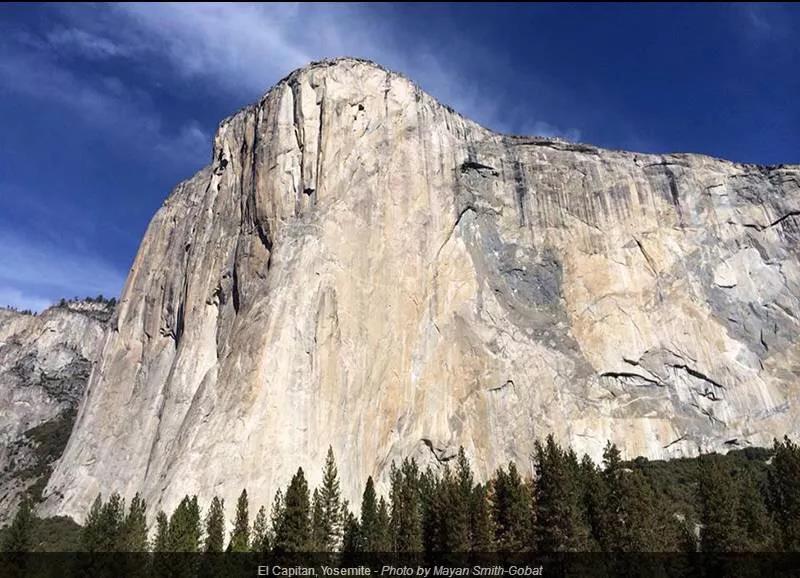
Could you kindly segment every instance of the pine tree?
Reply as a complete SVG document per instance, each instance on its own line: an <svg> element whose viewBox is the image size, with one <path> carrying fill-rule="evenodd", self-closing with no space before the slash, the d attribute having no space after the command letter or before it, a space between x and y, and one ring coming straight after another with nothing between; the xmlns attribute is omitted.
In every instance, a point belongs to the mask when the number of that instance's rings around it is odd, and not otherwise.
<svg viewBox="0 0 800 578"><path fill-rule="evenodd" d="M123 520L117 550L124 552L146 552L148 548L147 535L146 504L138 492L131 501L127 514Z"/></svg>
<svg viewBox="0 0 800 578"><path fill-rule="evenodd" d="M376 545L378 538L378 506L373 479L370 475L367 480L362 497L361 508L360 535L357 546L357 551L368 552L378 552Z"/></svg>
<svg viewBox="0 0 800 578"><path fill-rule="evenodd" d="M26 495L21 502L10 526L5 534L2 546L2 552L22 553L31 551L32 545L32 531L35 519L32 510L34 509L31 501Z"/></svg>
<svg viewBox="0 0 800 578"><path fill-rule="evenodd" d="M795 552L800 551L800 482L800 447L786 436L782 442L774 441L774 456L768 472L769 498L770 508L780 529L780 546L782 550Z"/></svg>
<svg viewBox="0 0 800 578"><path fill-rule="evenodd" d="M496 543L498 551L509 552L523 552L531 549L532 533L532 514L530 490L519 475L514 463L510 461L507 472L502 468L498 469L492 484L492 511L496 535Z"/></svg>
<svg viewBox="0 0 800 578"><path fill-rule="evenodd" d="M399 468L392 464L390 497L391 503L391 517L392 539L395 551L400 552L419 552L423 550L422 529L422 514L419 488L420 480L419 470L415 460L406 458Z"/></svg>
<svg viewBox="0 0 800 578"><path fill-rule="evenodd" d="M700 547L703 552L733 552L738 549L739 537L739 528L737 524L736 507L737 498L735 486L728 472L717 455L705 455L700 457L698 493L701 514Z"/></svg>
<svg viewBox="0 0 800 578"><path fill-rule="evenodd" d="M93 502L84 524L81 536L82 549L86 552L100 552L102 538L100 534L101 517L103 509L103 504L102 495L98 494Z"/></svg>
<svg viewBox="0 0 800 578"><path fill-rule="evenodd" d="M592 543L591 529L589 523L586 508L586 489L583 484L580 464L576 453L571 447L563 452L566 469L569 477L572 481L573 485L572 489L575 502L574 519L574 531L573 538L570 548L573 551L590 551L593 549L597 549L597 545Z"/></svg>
<svg viewBox="0 0 800 578"><path fill-rule="evenodd" d="M314 489L311 500L311 539L310 550L316 552L320 552L324 551L325 534L323 518L323 510L319 492L317 489Z"/></svg>
<svg viewBox="0 0 800 578"><path fill-rule="evenodd" d="M759 552L770 551L775 548L775 528L767 509L763 494L751 472L743 470L738 473L739 496L737 514L737 520L743 536L740 545L740 551L749 552Z"/></svg>
<svg viewBox="0 0 800 578"><path fill-rule="evenodd" d="M108 502L104 504L101 512L100 521L99 533L101 537L101 552L109 552L118 551L121 540L121 535L125 518L125 505L124 501L116 491L111 496Z"/></svg>
<svg viewBox="0 0 800 578"><path fill-rule="evenodd" d="M604 449L603 458L603 485L597 487L602 493L600 506L601 510L601 529L599 538L603 550L609 552L618 552L627 551L627 538L625 534L625 522L623 508L624 497L623 472L621 456L619 449L609 441ZM590 511L590 519L595 512Z"/></svg>
<svg viewBox="0 0 800 578"><path fill-rule="evenodd" d="M338 474L332 447L329 446L324 467L322 485L319 492L321 515L319 533L319 543L320 551L327 552L336 551L339 547L342 536L342 504Z"/></svg>
<svg viewBox="0 0 800 578"><path fill-rule="evenodd" d="M471 529L473 477L468 460L462 446L458 453L454 471L446 463L440 476L428 468L419 481L419 492L421 499L423 525L423 541L427 552L465 552L471 549Z"/></svg>
<svg viewBox="0 0 800 578"><path fill-rule="evenodd" d="M446 552L466 552L471 550L472 546L471 524L473 500L473 475L463 447L459 447L454 475L445 489L447 515L445 547Z"/></svg>
<svg viewBox="0 0 800 578"><path fill-rule="evenodd" d="M235 518L233 522L233 530L231 535L230 546L231 551L236 552L249 552L250 544L249 507L248 498L246 489L243 489L238 499L237 504Z"/></svg>
<svg viewBox="0 0 800 578"><path fill-rule="evenodd" d="M210 553L221 553L224 548L224 531L225 527L224 514L224 500L214 496L207 512L205 522L205 536L204 551Z"/></svg>
<svg viewBox="0 0 800 578"><path fill-rule="evenodd" d="M259 553L268 553L270 549L270 542L269 531L266 512L264 506L261 506L257 513L253 526L253 534L251 547L251 551Z"/></svg>
<svg viewBox="0 0 800 578"><path fill-rule="evenodd" d="M360 547L360 536L361 534L358 520L349 509L349 505L345 502L342 508L342 517L343 521L342 528L342 542L341 551L344 553L351 553L358 552Z"/></svg>
<svg viewBox="0 0 800 578"><path fill-rule="evenodd" d="M271 543L275 546L277 544L277 540L283 520L284 510L284 502L282 489L278 488L274 497L272 506L270 512L270 530L269 534Z"/></svg>
<svg viewBox="0 0 800 578"><path fill-rule="evenodd" d="M167 539L169 552L198 552L201 534L200 521L200 512L196 496L185 496L170 518Z"/></svg>
<svg viewBox="0 0 800 578"><path fill-rule="evenodd" d="M430 465L420 474L418 482L419 507L420 513L422 534L421 538L423 547L426 552L440 552L444 550L447 530L446 526L447 504L445 487L449 484L450 471L446 464L441 477L432 471Z"/></svg>
<svg viewBox="0 0 800 578"><path fill-rule="evenodd" d="M674 519L669 515L668 510L659 504L652 487L642 472L637 469L625 474L622 483L622 523L624 527L624 540L620 545L622 551L631 552L654 552L672 550L677 540L677 535L672 531L677 530Z"/></svg>
<svg viewBox="0 0 800 578"><path fill-rule="evenodd" d="M156 527L152 547L154 554L152 562L152 575L159 577L172 577L173 573L170 562L174 559L167 554L170 552L169 535L169 521L167 516L163 511L159 511L156 517Z"/></svg>
<svg viewBox="0 0 800 578"><path fill-rule="evenodd" d="M173 553L197 553L201 545L201 523L200 510L196 496L190 497L188 495L183 498L170 517L166 535L167 551ZM193 576L197 574L199 558L190 556L160 556L154 560L160 567L160 572L173 577Z"/></svg>
<svg viewBox="0 0 800 578"><path fill-rule="evenodd" d="M375 551L383 553L393 552L393 547L390 508L384 497L381 497L379 501L375 534L376 537L374 545Z"/></svg>
<svg viewBox="0 0 800 578"><path fill-rule="evenodd" d="M506 537L512 532L507 514L508 507L507 490L508 481L506 472L501 465L496 471L490 482L491 511L495 536L494 540L499 551L508 551L508 543L510 540Z"/></svg>
<svg viewBox="0 0 800 578"><path fill-rule="evenodd" d="M585 509L584 496L580 481L580 467L573 451L563 451L549 434L543 447L537 440L535 444L534 457L536 474L535 491L535 512L537 548L543 552L574 551L584 551L589 549L589 541L590 531Z"/></svg>
<svg viewBox="0 0 800 578"><path fill-rule="evenodd" d="M86 552L113 552L119 548L121 541L121 534L125 517L124 502L117 493L113 493L107 503L103 503L101 494L97 496L87 517L82 534L82 546Z"/></svg>
<svg viewBox="0 0 800 578"><path fill-rule="evenodd" d="M379 552L386 553L392 551L391 524L389 509L386 501L382 496L378 502L375 491L373 478L370 476L367 480L362 498L361 515L361 520L359 524L358 551L365 552Z"/></svg>
<svg viewBox="0 0 800 578"><path fill-rule="evenodd" d="M495 533L491 513L491 509L486 488L482 485L478 484L473 489L472 495L471 522L472 550L476 552L490 552L494 551L494 535Z"/></svg>
<svg viewBox="0 0 800 578"><path fill-rule="evenodd" d="M168 533L169 527L169 522L167 516L163 511L159 511L156 517L156 532L153 541L152 550L156 553L164 553L169 551L169 537Z"/></svg>
<svg viewBox="0 0 800 578"><path fill-rule="evenodd" d="M604 451L604 468L601 477L588 473L590 459L586 456L582 464L583 482L586 493L587 512L593 534L604 551L615 552L649 552L676 551L682 540L682 528L667 506L657 497L650 481L640 469L624 469L618 448L609 442Z"/></svg>
<svg viewBox="0 0 800 578"><path fill-rule="evenodd" d="M585 454L580 463L580 482L584 492L584 507L590 535L590 550L605 550L604 544L606 539L606 513L609 507L608 489L602 473L592 460Z"/></svg>
<svg viewBox="0 0 800 578"><path fill-rule="evenodd" d="M284 507L275 541L275 547L278 552L299 552L308 551L311 539L309 491L302 468L299 468L297 472L293 477L287 489L284 500Z"/></svg>

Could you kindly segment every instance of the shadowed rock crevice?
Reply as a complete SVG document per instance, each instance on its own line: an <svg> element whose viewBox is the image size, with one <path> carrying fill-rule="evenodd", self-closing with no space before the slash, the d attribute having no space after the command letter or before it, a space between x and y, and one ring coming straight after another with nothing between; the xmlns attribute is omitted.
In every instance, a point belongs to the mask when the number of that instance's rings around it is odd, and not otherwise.
<svg viewBox="0 0 800 578"><path fill-rule="evenodd" d="M716 381L705 375L701 372L693 368L686 365L671 365L672 368L683 370L688 374L693 377L708 383L715 388L725 389L724 385Z"/></svg>
<svg viewBox="0 0 800 578"><path fill-rule="evenodd" d="M467 160L461 164L460 169L462 173L466 173L469 171L475 171L482 175L500 176L498 172L494 167L488 165L482 164L476 161Z"/></svg>
<svg viewBox="0 0 800 578"><path fill-rule="evenodd" d="M446 448L436 446L433 441L427 438L422 438L421 441L430 452L438 464L445 464L458 456L456 451L455 453L451 448Z"/></svg>
<svg viewBox="0 0 800 578"><path fill-rule="evenodd" d="M634 372L604 372L600 374L600 378L609 378L619 380L624 385L652 385L662 387L667 385L659 381Z"/></svg>
<svg viewBox="0 0 800 578"><path fill-rule="evenodd" d="M768 229L772 228L782 223L788 219L791 219L795 217L800 216L800 210L793 210L784 214L775 220L769 223L764 225L753 223L743 223L743 226L747 227L752 228L758 231L764 231Z"/></svg>

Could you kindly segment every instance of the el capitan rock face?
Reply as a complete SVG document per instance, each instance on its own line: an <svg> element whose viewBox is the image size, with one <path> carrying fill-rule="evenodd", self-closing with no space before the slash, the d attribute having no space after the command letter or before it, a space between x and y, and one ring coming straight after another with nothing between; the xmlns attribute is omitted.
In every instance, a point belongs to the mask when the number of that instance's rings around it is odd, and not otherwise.
<svg viewBox="0 0 800 578"><path fill-rule="evenodd" d="M184 494L221 495L230 505L244 486L255 504L267 504L300 465L315 484L329 443L335 451L346 497L356 501L367 474L385 482L391 462L409 455L430 464L448 460L463 444L480 476L513 458L528 472L533 441L550 433L597 458L609 438L628 456L670 457L747 444L768 444L773 437L800 432L800 301L800 167L742 165L698 155L657 155L612 151L552 139L502 136L485 129L438 103L406 79L367 62L346 59L310 65L277 84L262 100L222 122L215 139L212 164L176 188L151 222L131 271L100 361L94 370L70 442L46 490L45 511L83 517L97 492L143 493L151 508L172 509Z"/></svg>

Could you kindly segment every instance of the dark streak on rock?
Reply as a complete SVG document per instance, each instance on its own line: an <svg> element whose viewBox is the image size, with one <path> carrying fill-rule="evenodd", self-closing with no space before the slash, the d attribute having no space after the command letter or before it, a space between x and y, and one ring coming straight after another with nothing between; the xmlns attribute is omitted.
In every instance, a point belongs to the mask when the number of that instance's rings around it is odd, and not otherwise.
<svg viewBox="0 0 800 578"><path fill-rule="evenodd" d="M512 380L507 380L506 382L498 386L494 387L488 389L489 392L495 392L500 391L507 388L508 387L514 387L515 385L514 381Z"/></svg>
<svg viewBox="0 0 800 578"><path fill-rule="evenodd" d="M758 231L764 231L773 227L781 223L790 218L800 216L800 210L791 210L777 219L766 225L762 225L751 223L743 223L743 227L754 229Z"/></svg>
<svg viewBox="0 0 800 578"><path fill-rule="evenodd" d="M519 216L519 225L524 226L527 220L525 212L525 200L527 193L527 185L523 168L519 160L515 160L513 164L515 195Z"/></svg>
<svg viewBox="0 0 800 578"><path fill-rule="evenodd" d="M686 439L686 435L682 435L669 443L663 446L663 449L666 449L675 444L685 440Z"/></svg>
<svg viewBox="0 0 800 578"><path fill-rule="evenodd" d="M469 171L476 171L482 174L485 172L489 172L493 176L498 176L499 174L495 168L491 166L482 164L478 162L470 160L467 160L461 164L460 168L461 174L465 173Z"/></svg>
<svg viewBox="0 0 800 578"><path fill-rule="evenodd" d="M697 370L687 365L683 364L670 364L669 366L677 369L681 369L685 371L691 376L706 382L717 388L725 389L724 385L716 381Z"/></svg>
<svg viewBox="0 0 800 578"><path fill-rule="evenodd" d="M643 375L633 372L604 372L600 374L600 378L605 377L622 380L629 379L640 379L647 383L661 387L665 386L665 384L647 377Z"/></svg>

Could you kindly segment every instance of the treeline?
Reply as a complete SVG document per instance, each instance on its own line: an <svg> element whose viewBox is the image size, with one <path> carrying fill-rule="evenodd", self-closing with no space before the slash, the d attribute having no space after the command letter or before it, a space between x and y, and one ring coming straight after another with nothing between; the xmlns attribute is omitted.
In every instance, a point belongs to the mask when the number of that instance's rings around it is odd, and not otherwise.
<svg viewBox="0 0 800 578"><path fill-rule="evenodd" d="M70 303L83 301L89 303L94 303L107 305L113 307L116 305L117 301L115 297L107 298L103 294L99 294L95 297L89 296L82 298L75 297L70 300L62 298L57 304L58 307L67 307Z"/></svg>
<svg viewBox="0 0 800 578"><path fill-rule="evenodd" d="M115 297L107 298L101 294L94 297L89 296L82 299L77 297L70 300L61 298L55 306L62 308L66 308L70 303L84 301L88 303L94 303L101 304L114 308L118 302ZM2 308L24 315L37 315L34 311L28 308L22 309L12 305L5 305Z"/></svg>
<svg viewBox="0 0 800 578"><path fill-rule="evenodd" d="M531 476L522 474L512 462L497 471L487 483L476 483L464 450L442 468L421 470L413 459L391 467L388 497L378 496L371 477L366 481L358 517L341 494L333 451L329 449L320 486L311 491L300 468L285 489L277 492L269 510L262 505L253 517L246 490L238 497L230 535L226 535L225 503L215 496L203 513L196 496L186 496L169 516L160 511L149 534L145 503L137 494L128 505L115 493L106 502L98 495L89 513L81 537L81 549L90 552L256 552L267 553L312 552L555 552L578 551L634 552L682 552L800 551L800 448L787 438L775 442L768 461L712 454L681 462L680 468L659 468L646 460L623 462L615 445L607 445L601 466L548 438L534 447ZM31 523L30 503L22 505L4 539L5 550L24 551L30 547L25 530ZM674 497L689 488L692 504ZM674 474L678 481L664 481Z"/></svg>
<svg viewBox="0 0 800 578"><path fill-rule="evenodd" d="M30 308L24 309L20 309L17 307L9 304L4 306L3 305L3 309L24 315L34 315L34 313Z"/></svg>

